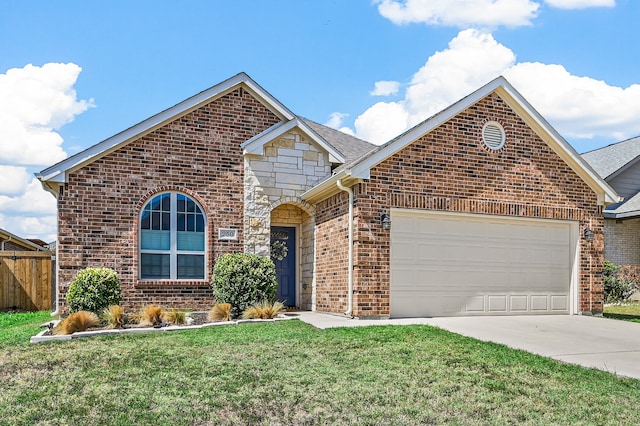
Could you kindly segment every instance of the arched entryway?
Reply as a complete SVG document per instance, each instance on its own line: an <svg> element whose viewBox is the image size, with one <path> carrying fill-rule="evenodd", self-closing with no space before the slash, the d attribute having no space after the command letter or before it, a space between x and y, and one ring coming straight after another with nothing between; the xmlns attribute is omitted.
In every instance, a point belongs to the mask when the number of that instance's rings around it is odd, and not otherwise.
<svg viewBox="0 0 640 426"><path fill-rule="evenodd" d="M272 211L270 219L271 227L270 250L271 258L275 262L278 281L277 299L290 307L295 307L305 310L312 310L313 288L313 261L314 257L313 248L313 235L314 229L313 216L298 205L291 203L277 205Z"/></svg>

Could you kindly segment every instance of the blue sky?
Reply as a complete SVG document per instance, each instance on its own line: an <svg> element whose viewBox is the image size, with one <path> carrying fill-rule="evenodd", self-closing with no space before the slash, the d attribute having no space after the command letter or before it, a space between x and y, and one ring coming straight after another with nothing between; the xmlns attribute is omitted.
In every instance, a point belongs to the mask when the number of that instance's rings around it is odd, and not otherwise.
<svg viewBox="0 0 640 426"><path fill-rule="evenodd" d="M640 2L633 0L327 0L141 1L56 1L2 0L0 8L0 227L22 236L55 240L55 200L34 182L31 175L243 70L295 113L380 144L469 93L502 73L580 153L640 134L639 34Z"/></svg>

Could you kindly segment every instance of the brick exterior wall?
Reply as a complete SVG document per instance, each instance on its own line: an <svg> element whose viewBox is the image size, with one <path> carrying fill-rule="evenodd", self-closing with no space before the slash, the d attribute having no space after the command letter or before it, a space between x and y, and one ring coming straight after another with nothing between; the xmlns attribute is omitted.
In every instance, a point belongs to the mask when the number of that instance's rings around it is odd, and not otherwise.
<svg viewBox="0 0 640 426"><path fill-rule="evenodd" d="M613 219L605 219L604 222L605 245L604 252L605 259L609 260L615 264L620 265L640 265L640 230L640 219L630 219L619 222Z"/></svg>
<svg viewBox="0 0 640 426"><path fill-rule="evenodd" d="M603 217L594 192L495 94L491 94L406 147L371 170L371 178L355 187L354 315L361 317L389 316L389 281L390 232L382 230L379 217L393 207L578 221L581 232L585 225L596 232L595 242L580 241L579 312L601 313L603 308L603 288L601 274L603 263ZM318 310L336 311L346 298L345 258L346 218L345 196L341 196L342 203L331 206L323 202L317 206L318 270ZM482 126L488 119L502 123L506 133L506 145L497 152L492 152L483 145L481 134Z"/></svg>
<svg viewBox="0 0 640 426"><path fill-rule="evenodd" d="M61 192L58 202L58 219L59 302L62 312L66 310L65 298L69 284L80 269L93 266L103 266L115 269L120 277L125 308L136 308L152 303L167 307L207 309L213 302L209 281L214 260L222 254L243 251L243 157L240 144L278 122L278 118L245 90L238 88L233 91L162 127L78 170L68 174L68 182ZM138 218L144 203L157 193L168 190L180 191L192 197L201 204L207 219L207 251L206 276L204 280L184 281L139 281L138 276ZM218 228L234 228L239 230L239 239L235 241L217 241Z"/></svg>
<svg viewBox="0 0 640 426"><path fill-rule="evenodd" d="M339 313L344 313L347 309L348 269L348 197L346 193L342 192L319 202L316 206L316 242L315 305L317 311Z"/></svg>

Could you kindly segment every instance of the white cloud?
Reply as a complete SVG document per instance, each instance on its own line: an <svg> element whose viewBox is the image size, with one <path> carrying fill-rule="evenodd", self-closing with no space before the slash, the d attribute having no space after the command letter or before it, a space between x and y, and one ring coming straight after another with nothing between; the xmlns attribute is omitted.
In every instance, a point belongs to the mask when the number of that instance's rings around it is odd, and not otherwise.
<svg viewBox="0 0 640 426"><path fill-rule="evenodd" d="M2 165L0 163L0 196L5 195L17 195L25 191L32 178L25 167Z"/></svg>
<svg viewBox="0 0 640 426"><path fill-rule="evenodd" d="M37 216L56 215L56 200L52 195L43 189L41 184L36 178L32 178L31 182L27 186L23 193L15 196L0 195L0 209L5 215L13 213L22 215L27 214Z"/></svg>
<svg viewBox="0 0 640 426"><path fill-rule="evenodd" d="M65 158L66 154L62 148L62 138L55 130L72 121L75 116L83 112L92 105L92 101L77 100L73 87L81 70L79 66L71 63L67 64L49 63L40 67L29 64L23 68L10 69L4 74L0 74L0 163L26 165L49 165Z"/></svg>
<svg viewBox="0 0 640 426"><path fill-rule="evenodd" d="M32 177L33 166L44 167L64 159L67 155L62 147L63 139L56 131L93 105L93 100L78 100L74 86L82 69L76 64L49 63L40 67L29 64L22 68L13 68L0 75L0 212L0 226L22 237L38 237L48 241L55 239L56 225L56 199L43 189L40 182Z"/></svg>
<svg viewBox="0 0 640 426"><path fill-rule="evenodd" d="M540 5L537 1L525 0L379 0L378 10L381 15L397 24L420 23L431 25L451 26L462 28L474 27L493 28L500 26L515 27L531 25L531 21L536 17Z"/></svg>
<svg viewBox="0 0 640 426"><path fill-rule="evenodd" d="M504 72L505 76L540 113L549 120L563 136L572 138L589 139L596 137L612 138L618 140L640 133L640 85L636 84L623 88L609 85L605 82L586 77L572 75L563 66L537 63L519 63Z"/></svg>
<svg viewBox="0 0 640 426"><path fill-rule="evenodd" d="M334 112L330 114L329 120L324 125L327 126L352 136L355 136L353 130L346 126L342 126L343 124L344 118L348 118L349 114L337 112Z"/></svg>
<svg viewBox="0 0 640 426"><path fill-rule="evenodd" d="M545 0L545 3L553 7L563 9L581 9L595 7L615 7L615 0Z"/></svg>
<svg viewBox="0 0 640 426"><path fill-rule="evenodd" d="M398 92L400 87L400 83L396 81L379 81L374 83L374 90L369 93L373 96L387 96L396 95Z"/></svg>
<svg viewBox="0 0 640 426"><path fill-rule="evenodd" d="M619 140L640 133L640 85L632 85L626 88L611 86L602 81L573 75L560 65L533 63L516 63L516 56L511 50L497 42L492 35L475 30L462 30L449 44L448 48L431 56L422 68L415 73L404 94L404 98L397 102L378 102L355 119L356 136L375 143L384 143L409 128L447 107L499 75L504 75L523 95L563 136L571 138L590 138L599 137Z"/></svg>

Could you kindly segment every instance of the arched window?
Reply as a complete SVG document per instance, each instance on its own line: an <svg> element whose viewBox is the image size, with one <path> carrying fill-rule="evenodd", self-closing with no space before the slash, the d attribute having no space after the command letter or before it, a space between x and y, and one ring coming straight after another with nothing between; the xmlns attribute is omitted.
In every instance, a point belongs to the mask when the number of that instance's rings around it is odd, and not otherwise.
<svg viewBox="0 0 640 426"><path fill-rule="evenodd" d="M166 192L155 196L143 206L140 218L140 279L205 279L205 218L201 207L191 198L183 194L174 192Z"/></svg>

